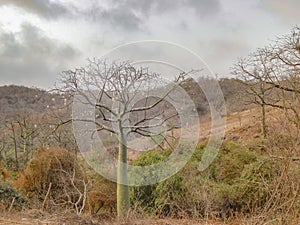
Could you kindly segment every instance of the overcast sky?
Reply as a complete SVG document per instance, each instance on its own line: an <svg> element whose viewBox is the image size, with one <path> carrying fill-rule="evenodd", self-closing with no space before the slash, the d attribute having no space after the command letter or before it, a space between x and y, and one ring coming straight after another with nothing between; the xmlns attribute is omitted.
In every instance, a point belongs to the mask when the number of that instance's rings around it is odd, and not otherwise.
<svg viewBox="0 0 300 225"><path fill-rule="evenodd" d="M130 42L153 39L173 42L182 45L198 54L219 77L229 76L230 72L229 68L236 62L238 57L246 56L257 48L267 44L278 35L287 34L300 20L300 0L294 0L171 0L15 0L0 0L0 85L9 84L14 84L47 88L52 87L59 77L60 71L84 65L86 58L98 57L116 46Z"/></svg>

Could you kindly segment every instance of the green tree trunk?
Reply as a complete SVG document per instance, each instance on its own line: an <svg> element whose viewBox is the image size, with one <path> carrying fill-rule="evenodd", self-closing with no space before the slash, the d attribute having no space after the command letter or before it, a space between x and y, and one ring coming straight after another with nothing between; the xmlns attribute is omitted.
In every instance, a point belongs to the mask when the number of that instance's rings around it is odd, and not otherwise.
<svg viewBox="0 0 300 225"><path fill-rule="evenodd" d="M261 130L263 138L265 139L267 135L266 128L266 115L265 108L265 104L262 104L261 107Z"/></svg>
<svg viewBox="0 0 300 225"><path fill-rule="evenodd" d="M260 96L261 104L260 103L261 107L261 130L263 138L266 139L267 135L266 126L266 112L265 108L266 106L265 101L266 97L265 95L266 91L265 84L261 79L260 82L260 91L262 95Z"/></svg>
<svg viewBox="0 0 300 225"><path fill-rule="evenodd" d="M129 208L130 208L129 187L130 186L126 185L128 183L127 162L127 145L125 136L122 129L121 124L119 124L119 152L118 156L117 187L117 214L119 219L123 219L126 218Z"/></svg>

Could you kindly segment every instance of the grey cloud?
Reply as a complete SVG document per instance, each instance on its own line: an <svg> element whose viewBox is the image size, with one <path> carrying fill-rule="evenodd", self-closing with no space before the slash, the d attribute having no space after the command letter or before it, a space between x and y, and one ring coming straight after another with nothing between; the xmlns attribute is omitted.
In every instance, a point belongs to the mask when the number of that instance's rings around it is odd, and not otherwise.
<svg viewBox="0 0 300 225"><path fill-rule="evenodd" d="M86 15L84 16L93 20L93 21L97 23L101 22L102 23L108 23L106 24L111 25L115 28L119 28L119 27L123 28L127 30L139 30L142 22L142 19L138 17L130 10L124 9L121 7L116 7L109 10L101 8L101 6L95 5L86 11L80 13Z"/></svg>
<svg viewBox="0 0 300 225"><path fill-rule="evenodd" d="M6 32L0 29L0 73L1 81L4 82L19 83L19 81L24 81L25 83L32 82L36 82L42 80L49 80L53 81L65 64L79 55L79 52L69 45L64 44L60 44L56 41L45 36L40 29L29 24L23 24L21 31L17 33Z"/></svg>
<svg viewBox="0 0 300 225"><path fill-rule="evenodd" d="M0 6L5 5L12 5L23 9L29 12L45 18L52 19L63 16L69 16L74 19L83 16L97 23L104 24L130 31L138 30L142 30L144 22L151 16L157 16L166 15L175 11L188 9L194 11L195 15L201 18L213 15L221 10L219 0L179 0L175 1L165 0L151 0L153 1L145 0L113 0L107 1L108 7L104 7L103 3L104 0L100 1L94 0L87 0L85 4L91 6L87 9L81 9L78 4L76 9L75 4L64 5L60 3L49 0L0 0ZM175 20L181 20L191 15L181 13Z"/></svg>
<svg viewBox="0 0 300 225"><path fill-rule="evenodd" d="M221 5L219 0L197 0L199 1L192 0L188 0L187 3L188 6L194 9L197 15L202 17L203 16L212 16L220 12L221 10Z"/></svg>
<svg viewBox="0 0 300 225"><path fill-rule="evenodd" d="M230 37L232 38L226 37L222 37L222 39L212 39L209 44L214 56L216 56L221 59L227 58L227 57L229 53L235 55L239 56L241 54L245 52L249 49L249 44L248 46L247 40L237 37Z"/></svg>
<svg viewBox="0 0 300 225"><path fill-rule="evenodd" d="M0 50L0 58L8 60L21 60L19 61L27 60L36 61L43 60L43 61L72 58L77 54L77 51L70 46L65 44L60 44L53 40L45 36L42 31L38 28L27 23L22 25L21 31L17 33L7 32L2 31L0 34L0 40L2 48Z"/></svg>
<svg viewBox="0 0 300 225"><path fill-rule="evenodd" d="M31 13L37 14L39 16L49 18L56 18L71 13L67 7L49 0L0 0L0 6L6 5L10 5L21 8Z"/></svg>
<svg viewBox="0 0 300 225"><path fill-rule="evenodd" d="M127 30L138 30L143 29L143 23L151 16L157 16L166 15L177 10L191 9L190 10L194 11L196 16L202 18L208 16L214 15L220 11L221 7L219 0L201 0L197 1L193 0L180 0L176 1L164 0L126 0L122 1L114 0L110 2L110 8L105 8L98 2L95 1L91 8L84 13L88 18L92 18L94 21L107 23L107 22L115 27L119 27L123 28ZM180 14L175 20L180 20L190 15L184 14Z"/></svg>
<svg viewBox="0 0 300 225"><path fill-rule="evenodd" d="M215 13L219 11L221 6L219 0L179 0L175 1L165 0L151 0L153 1L145 0L126 0L121 3L117 0L113 0L114 4L119 5L120 8L126 9L130 9L134 11L137 11L143 15L147 16L151 13L168 13L169 11L173 11L182 8L190 8L194 10L198 15L210 15ZM180 15L183 16L188 16L186 15Z"/></svg>

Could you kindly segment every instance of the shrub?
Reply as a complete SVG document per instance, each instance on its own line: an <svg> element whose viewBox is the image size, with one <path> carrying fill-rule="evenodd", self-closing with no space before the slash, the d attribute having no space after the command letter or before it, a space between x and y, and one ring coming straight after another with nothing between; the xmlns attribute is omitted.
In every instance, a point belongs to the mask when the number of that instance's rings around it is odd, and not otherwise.
<svg viewBox="0 0 300 225"><path fill-rule="evenodd" d="M170 178L160 183L156 186L155 191L157 197L154 205L156 213L163 216L173 216L178 217L187 214L190 208L188 204L189 202L188 190L184 182L184 178L183 178L182 174L176 174Z"/></svg>
<svg viewBox="0 0 300 225"><path fill-rule="evenodd" d="M231 142L224 142L221 148L217 157L212 165L208 169L210 173L211 178L217 182L225 182L231 184L233 184L235 180L239 178L245 166L250 163L255 161L257 159L257 155L253 152L250 151L243 147L242 147L234 142L230 141Z"/></svg>
<svg viewBox="0 0 300 225"><path fill-rule="evenodd" d="M270 195L269 190L265 185L267 183L278 177L278 165L268 158L258 154L256 151L252 151L233 142L224 142L217 157L214 161L205 171L201 172L197 170L200 161L204 151L205 143L199 145L191 159L187 164L180 172L168 179L158 184L141 187L134 187L132 193L132 201L140 206L145 207L147 212L154 213L160 216L177 216L186 215L196 217L203 217L209 215L216 215L226 218L242 213L250 213L262 206ZM170 152L152 151L143 155L133 163L137 165L147 165L159 162L167 157Z"/></svg>
<svg viewBox="0 0 300 225"><path fill-rule="evenodd" d="M104 178L91 169L88 169L88 179L90 184L86 202L85 211L90 213L91 214L96 214L101 212L103 214L112 216L115 215L116 211L116 184Z"/></svg>
<svg viewBox="0 0 300 225"><path fill-rule="evenodd" d="M51 148L49 149L44 149L38 152L30 162L26 169L21 174L19 179L17 180L16 185L20 190L27 194L29 198L37 200L40 204L44 200L50 186L51 186L48 198L51 203L55 206L74 207L75 202L80 198L85 189L86 180L84 174L84 172L79 165L73 152L59 148ZM78 208L81 203L82 205L82 199L77 205Z"/></svg>
<svg viewBox="0 0 300 225"><path fill-rule="evenodd" d="M211 200L213 203L213 205L211 209L213 211L217 211L220 217L227 218L233 216L237 213L240 212L243 206L243 203L241 198L242 194L238 184L230 184L222 182L218 183L214 183L212 187Z"/></svg>
<svg viewBox="0 0 300 225"><path fill-rule="evenodd" d="M273 179L276 178L279 173L279 168L278 164L270 159L265 157L261 157L260 159L250 164L246 165L242 173L238 184L238 188L240 195L240 202L247 207L243 209L249 212L252 212L263 206L266 202L270 196L269 190Z"/></svg>
<svg viewBox="0 0 300 225"><path fill-rule="evenodd" d="M11 186L11 184L6 182L7 183L0 183L0 200L3 206L7 209L10 207L12 207L18 210L22 209L25 205L27 202L27 198L19 193L16 189Z"/></svg>
<svg viewBox="0 0 300 225"><path fill-rule="evenodd" d="M131 190L131 199L134 204L140 207L145 207L147 212L154 212L156 194L155 191L157 184L153 184L155 185L140 186L132 187ZM162 161L170 154L170 151L164 151L154 150L143 154L137 159L133 162L133 165L140 166L145 166L161 162ZM144 174L145 177L148 174Z"/></svg>

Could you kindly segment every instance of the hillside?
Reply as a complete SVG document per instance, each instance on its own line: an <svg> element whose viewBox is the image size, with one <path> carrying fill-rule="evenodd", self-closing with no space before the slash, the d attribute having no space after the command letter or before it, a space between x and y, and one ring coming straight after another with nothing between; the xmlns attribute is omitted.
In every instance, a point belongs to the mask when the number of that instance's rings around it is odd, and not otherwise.
<svg viewBox="0 0 300 225"><path fill-rule="evenodd" d="M40 89L21 86L9 85L11 86L4 86L0 87L0 117L2 121L12 116L16 113L28 112L31 113L39 113L46 112L46 110L55 106L62 106L64 103L64 99L61 95L53 93L46 92L45 90Z"/></svg>
<svg viewBox="0 0 300 225"><path fill-rule="evenodd" d="M64 105L64 96L51 92L36 88L32 88L23 86L10 85L8 86L0 86L0 117L2 118L11 115L11 114L19 111L23 111L39 113L44 112L49 108L58 107ZM223 92L225 100L228 104L227 105L227 109L230 113L240 111L247 109L243 105L238 103L238 92L242 90L242 85L234 79L229 79L220 79L219 84ZM204 94L196 83L190 80L189 80L182 85L182 86L191 97L195 103L197 108L198 112L203 115L209 111L207 102L206 98Z"/></svg>

